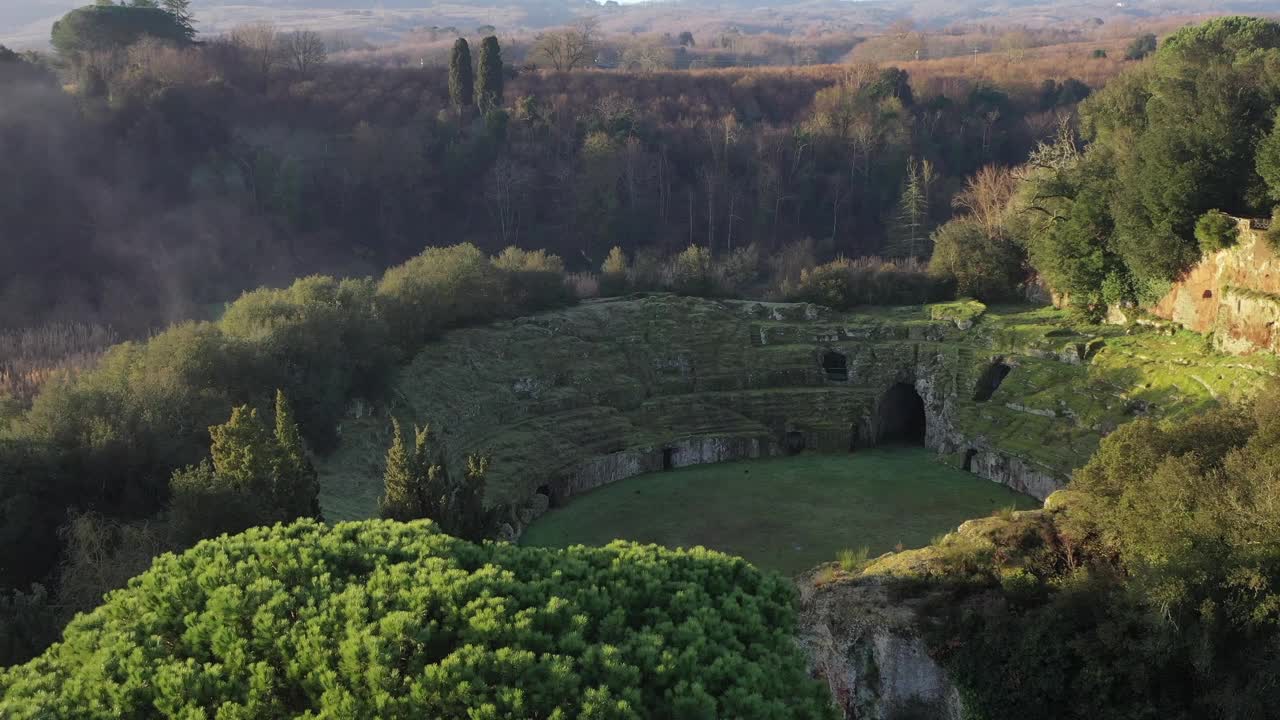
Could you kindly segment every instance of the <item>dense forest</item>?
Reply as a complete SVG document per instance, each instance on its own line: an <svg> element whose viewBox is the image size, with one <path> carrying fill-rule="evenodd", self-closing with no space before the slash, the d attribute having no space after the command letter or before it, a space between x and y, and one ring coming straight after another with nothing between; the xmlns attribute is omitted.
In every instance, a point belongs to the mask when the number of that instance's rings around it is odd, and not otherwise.
<svg viewBox="0 0 1280 720"><path fill-rule="evenodd" d="M987 82L922 83L901 68L860 65L807 70L622 73L520 70L503 61L497 38L455 43L451 68L386 69L331 63L313 36L258 27L194 40L177 1L160 8L101 5L75 11L54 28L55 57L0 52L0 175L0 328L23 328L66 319L110 323L131 340L0 408L0 665L38 659L0 674L14 715L38 717L41 708L149 707L174 715L218 705L227 717L283 716L330 704L359 715L394 699L404 712L647 718L659 704L677 717L826 715L793 655L789 591L739 560L622 546L560 554L478 542L493 531L481 503L487 458L469 458L466 476L446 479L428 429L399 428L388 454L386 516L433 519L461 541L420 526L378 522L323 527L312 458L337 446L340 420L357 405L385 401L393 371L443 332L606 295L659 288L700 295L765 295L837 306L921 303L964 295L999 301L1020 297L1040 279L1082 313L1148 300L1202 254L1233 242L1225 214L1267 216L1280 196L1280 24L1233 17L1178 31L1153 50L1142 40L1128 70L1097 90L1070 78L1002 88ZM1277 412L1266 400L1170 428L1138 421L1114 433L1075 479L1057 523L1022 536L1023 566L957 549L927 578L957 600L930 632L967 698L991 717L1259 717L1274 703L1277 546L1271 510ZM464 642L475 652L421 687L404 674ZM147 635L209 662L155 663ZM392 491L418 482L444 489L417 505ZM437 618L414 613L437 592L449 595ZM493 588L521 599L517 608L493 600ZM98 603L169 550L150 572ZM40 656L76 612L62 643ZM582 688L580 708L559 703ZM266 556L283 564L260 578Z"/></svg>
<svg viewBox="0 0 1280 720"><path fill-rule="evenodd" d="M904 72L870 65L783 70L628 73L531 71L501 63L492 101L453 102L446 68L387 69L329 62L306 34L252 28L194 45L161 40L142 27L131 46L85 19L58 25L59 55L29 61L6 54L0 139L8 192L0 211L5 234L0 327L29 326L46 319L100 319L131 335L174 320L198 317L250 288L316 272L359 277L403 261L425 247L468 241L491 253L510 245L545 249L564 258L570 269L596 269L613 246L670 255L694 243L719 256L753 243L764 253L810 238L824 255L927 255L929 230L949 215L950 201L968 176L985 166L1019 163L1091 89L1071 79L1007 87L963 79L923 88Z"/></svg>

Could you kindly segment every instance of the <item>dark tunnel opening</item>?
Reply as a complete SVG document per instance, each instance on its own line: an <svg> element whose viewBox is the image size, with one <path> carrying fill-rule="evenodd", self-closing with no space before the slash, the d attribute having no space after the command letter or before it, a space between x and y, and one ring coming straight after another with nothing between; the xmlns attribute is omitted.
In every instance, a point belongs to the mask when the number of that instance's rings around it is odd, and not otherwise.
<svg viewBox="0 0 1280 720"><path fill-rule="evenodd" d="M824 353L822 357L822 366L829 380L844 382L848 381L848 364L847 357L840 353L829 350Z"/></svg>
<svg viewBox="0 0 1280 720"><path fill-rule="evenodd" d="M923 400L912 385L905 383L897 383L888 390L880 400L878 416L878 439L880 444L923 444L925 439L926 419Z"/></svg>
<svg viewBox="0 0 1280 720"><path fill-rule="evenodd" d="M555 498L549 485L542 485L535 490L535 494L546 496L549 508L557 505Z"/></svg>
<svg viewBox="0 0 1280 720"><path fill-rule="evenodd" d="M1004 362L1002 357L993 362L983 373L976 385L973 399L977 402L985 402L989 400L1007 377L1012 371L1012 367Z"/></svg>
<svg viewBox="0 0 1280 720"><path fill-rule="evenodd" d="M804 434L798 431L788 431L785 436L785 448L787 453L791 455L798 454L806 449L806 440Z"/></svg>

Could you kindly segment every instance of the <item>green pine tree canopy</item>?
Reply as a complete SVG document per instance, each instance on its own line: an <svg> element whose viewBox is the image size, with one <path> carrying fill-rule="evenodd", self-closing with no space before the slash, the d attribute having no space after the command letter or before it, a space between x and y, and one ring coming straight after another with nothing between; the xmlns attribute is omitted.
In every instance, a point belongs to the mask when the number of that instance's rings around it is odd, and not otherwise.
<svg viewBox="0 0 1280 720"><path fill-rule="evenodd" d="M180 555L167 554L93 612L73 620L60 643L32 662L0 673L4 717L18 720L53 717L108 718L153 716L263 719L288 717L405 718L833 718L833 709L822 684L809 679L794 639L793 587L783 578L758 571L743 560L704 550L674 551L625 543L554 551L503 544L471 544L439 533L431 523L361 522L331 526L302 521L206 541Z"/></svg>

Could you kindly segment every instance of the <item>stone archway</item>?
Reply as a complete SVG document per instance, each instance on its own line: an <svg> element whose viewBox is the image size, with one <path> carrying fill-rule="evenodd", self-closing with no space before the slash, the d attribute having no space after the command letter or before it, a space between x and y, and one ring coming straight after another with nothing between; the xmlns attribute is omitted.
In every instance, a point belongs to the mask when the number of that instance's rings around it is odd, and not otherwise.
<svg viewBox="0 0 1280 720"><path fill-rule="evenodd" d="M902 381L891 386L880 399L877 410L877 429L876 438L878 444L924 444L926 433L926 416L923 399L913 386Z"/></svg>
<svg viewBox="0 0 1280 720"><path fill-rule="evenodd" d="M989 400L1005 379L1012 371L1012 367L1005 362L1002 356L994 360L982 374L976 385L973 399L977 402L985 402Z"/></svg>

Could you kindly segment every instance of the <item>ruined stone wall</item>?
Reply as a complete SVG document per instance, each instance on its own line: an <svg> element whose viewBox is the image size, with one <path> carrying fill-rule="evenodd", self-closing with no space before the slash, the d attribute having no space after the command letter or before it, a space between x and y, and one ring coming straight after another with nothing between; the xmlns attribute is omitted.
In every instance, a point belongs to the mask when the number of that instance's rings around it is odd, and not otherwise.
<svg viewBox="0 0 1280 720"><path fill-rule="evenodd" d="M390 408L348 419L342 428L343 444L319 468L327 497L379 483L391 413L405 423L428 422L437 428L450 462L461 463L470 452L483 452L492 459L485 500L506 512L512 535L547 508L593 488L644 473L708 462L764 457L797 451L850 452L879 443L885 393L898 384L911 385L922 400L925 422L923 443L948 462L1041 499L1066 483L1072 471L1087 462L1103 435L1140 414L1163 415L1213 399L1246 394L1269 371L1257 362L1206 356L1199 341L1108 326L1078 327L1067 315L1033 308L1005 310L962 324L934 317L932 308L889 308L840 314L814 305L728 301L654 295L597 302L482 327L455 331L424 349L399 375ZM335 518L358 513L352 494ZM376 498L376 491L365 491L357 499Z"/></svg>

